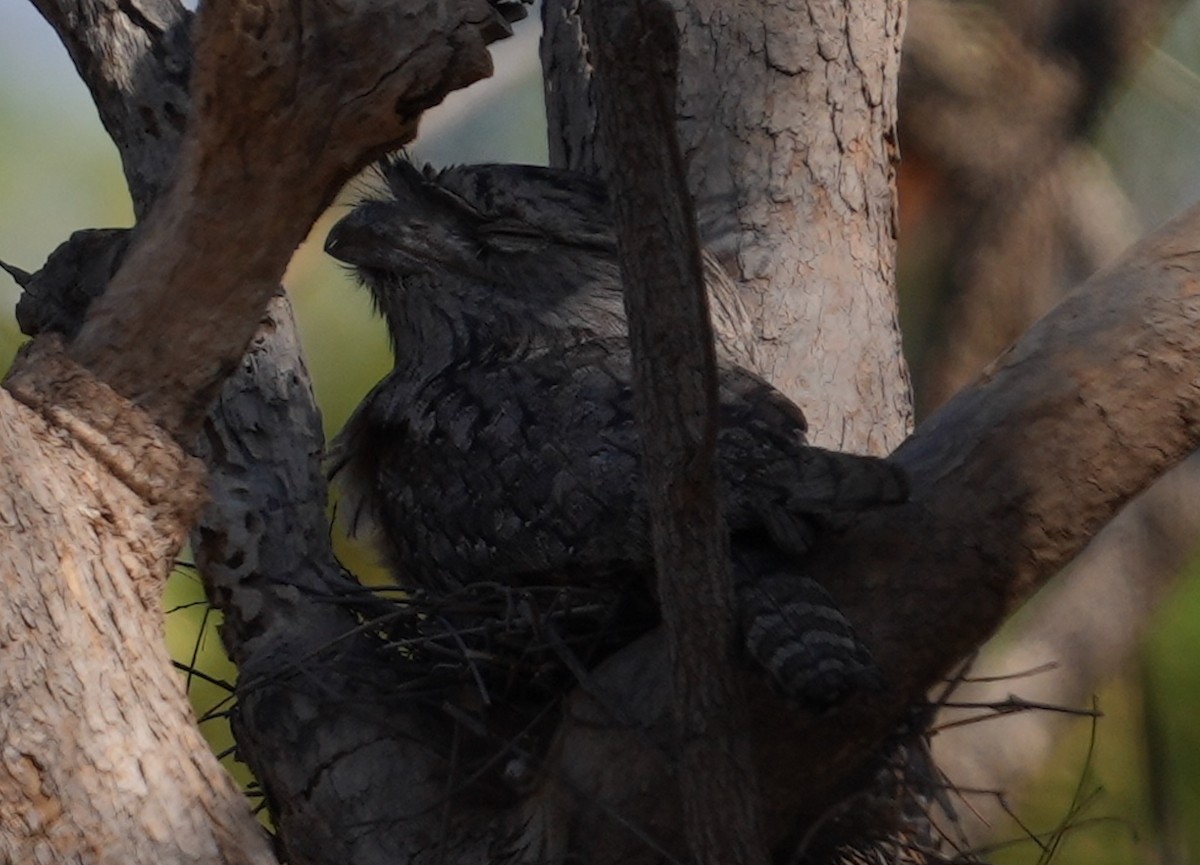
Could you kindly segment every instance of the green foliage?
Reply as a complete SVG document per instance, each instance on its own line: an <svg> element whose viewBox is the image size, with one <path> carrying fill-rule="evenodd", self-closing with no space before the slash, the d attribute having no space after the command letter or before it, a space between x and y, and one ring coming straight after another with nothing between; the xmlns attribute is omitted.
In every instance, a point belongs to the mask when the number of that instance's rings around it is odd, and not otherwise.
<svg viewBox="0 0 1200 865"><path fill-rule="evenodd" d="M221 617L208 603L198 576L192 566L182 563L169 576L164 594L164 608L166 612L166 638L169 652L178 667L206 740L215 753L226 754L234 745L227 714L233 704L231 687L236 678L236 669L223 650L217 631ZM222 762L240 784L246 785L252 781L249 771L230 756Z"/></svg>
<svg viewBox="0 0 1200 865"><path fill-rule="evenodd" d="M1146 825L1142 800L1143 780L1137 742L1138 709L1127 697L1134 684L1126 682L1104 690L1096 703L1104 715L1099 718L1081 718L1072 722L1073 730L1059 743L1039 779L1010 798L1024 830L1013 821L1002 822L996 835L998 849L991 859L997 865L1088 863L1092 865L1118 865L1138 859L1139 827Z"/></svg>
<svg viewBox="0 0 1200 865"><path fill-rule="evenodd" d="M1045 844L1056 838L1054 865L1121 865L1141 861L1169 863L1190 862L1200 846L1200 758L1200 669L1194 660L1200 656L1200 566L1195 565L1153 626L1140 663L1117 677L1097 698L1103 715L1094 726L1088 718L1072 722L1072 730L1057 746L1040 777L1012 799L1022 820ZM1043 851L1010 824L997 837L1014 839L991 858L998 865L1018 865L1042 860Z"/></svg>
<svg viewBox="0 0 1200 865"><path fill-rule="evenodd" d="M1158 627L1151 633L1143 672L1147 706L1143 739L1150 783L1146 792L1153 815L1159 849L1166 854L1159 859L1163 862L1185 862L1200 854L1200 730L1200 667L1196 662L1200 655L1200 565L1196 565L1179 593L1167 607Z"/></svg>

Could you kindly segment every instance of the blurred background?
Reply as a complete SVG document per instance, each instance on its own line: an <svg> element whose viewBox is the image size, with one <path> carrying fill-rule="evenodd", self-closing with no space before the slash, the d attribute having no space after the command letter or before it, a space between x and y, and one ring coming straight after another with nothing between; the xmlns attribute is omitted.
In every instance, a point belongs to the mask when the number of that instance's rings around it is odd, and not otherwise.
<svg viewBox="0 0 1200 865"><path fill-rule="evenodd" d="M1142 233L1200 198L1200 2L1034 0L987 3L912 1L902 87L900 253L902 322L920 411L926 414L968 380L1062 294ZM994 855L1000 862L1184 863L1200 857L1200 585L1191 560L1200 532L1200 482L1184 467L1166 492L1156 492L1000 636L987 654L987 668L1010 672L1051 662L1086 671L1073 679L1028 678L1039 700L1101 710L1101 719L1063 717L1065 734L988 732L992 721L956 730L954 736L1002 741L1000 761L1017 749L1046 768L999 796L983 791L959 809L967 822L975 808L992 824L992 838L1017 842ZM5 0L0 5L0 259L33 272L74 229L131 224L131 210L117 156L65 51L29 3ZM355 405L390 366L384 328L372 318L368 296L319 249L325 234L345 202L321 219L284 279L294 303L327 435L335 434ZM498 73L427 114L413 152L434 164L487 161L546 163L536 12L493 50ZM232 681L197 581L185 566L172 578L166 600L171 652L181 662L205 673L187 681L215 749L229 748L222 681ZM22 340L12 313L19 289L0 274L0 369L5 369ZM969 764L948 760L950 779L969 786ZM1012 680L980 699L1026 690L1026 680ZM353 569L370 568L369 556L343 545ZM1010 805L1028 831L1003 812Z"/></svg>

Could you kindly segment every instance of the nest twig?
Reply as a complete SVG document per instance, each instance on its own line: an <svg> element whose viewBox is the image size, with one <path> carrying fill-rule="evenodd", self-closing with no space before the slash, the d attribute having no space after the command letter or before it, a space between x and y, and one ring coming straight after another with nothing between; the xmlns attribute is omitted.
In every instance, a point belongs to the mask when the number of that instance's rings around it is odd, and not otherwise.
<svg viewBox="0 0 1200 865"><path fill-rule="evenodd" d="M401 671L410 691L445 696L469 686L480 707L527 702L539 704L558 698L579 683L578 675L655 624L647 615L628 616L629 593L608 588L537 586L512 587L496 583L475 583L449 593L414 591L395 599L375 598L363 627L377 637L380 650Z"/></svg>

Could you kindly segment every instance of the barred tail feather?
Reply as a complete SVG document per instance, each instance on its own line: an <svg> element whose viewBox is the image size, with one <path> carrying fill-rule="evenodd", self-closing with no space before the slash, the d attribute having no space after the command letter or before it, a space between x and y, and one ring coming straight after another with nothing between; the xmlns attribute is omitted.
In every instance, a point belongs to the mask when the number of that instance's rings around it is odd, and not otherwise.
<svg viewBox="0 0 1200 865"><path fill-rule="evenodd" d="M829 710L860 690L880 690L884 685L883 677L868 649L858 639L849 621L839 610L829 593L817 582L788 572L784 558L773 552L746 548L735 541L733 555L738 581L738 595L744 642L749 654L767 671L778 691L804 708L817 712Z"/></svg>

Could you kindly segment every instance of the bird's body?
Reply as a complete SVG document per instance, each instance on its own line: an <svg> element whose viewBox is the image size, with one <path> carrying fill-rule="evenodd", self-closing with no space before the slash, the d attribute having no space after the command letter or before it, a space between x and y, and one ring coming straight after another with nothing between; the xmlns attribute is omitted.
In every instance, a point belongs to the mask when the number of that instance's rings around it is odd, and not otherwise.
<svg viewBox="0 0 1200 865"><path fill-rule="evenodd" d="M653 554L631 387L632 373L613 228L601 186L571 173L517 166L472 166L430 175L401 160L383 165L387 196L361 204L333 229L326 249L355 267L388 321L396 361L394 370L368 396L337 442L339 473L353 515L371 522L398 576L412 586L441 591L487 580L511 585L653 583ZM898 471L885 462L808 447L802 412L758 375L748 318L719 264L705 262L718 345L720 421L717 458L748 647L793 696L810 705L826 705L875 677L874 665L820 585L787 573L797 557L809 550L819 515L903 499L906 487Z"/></svg>

